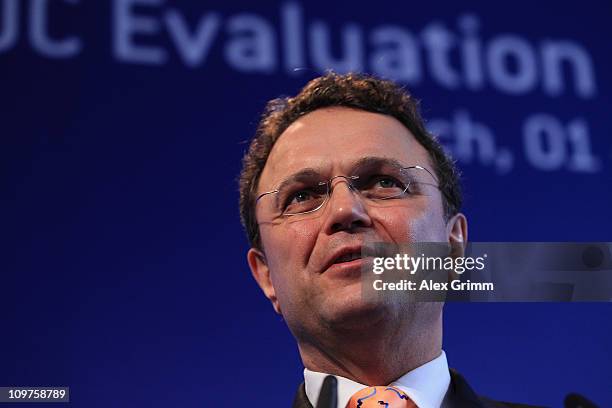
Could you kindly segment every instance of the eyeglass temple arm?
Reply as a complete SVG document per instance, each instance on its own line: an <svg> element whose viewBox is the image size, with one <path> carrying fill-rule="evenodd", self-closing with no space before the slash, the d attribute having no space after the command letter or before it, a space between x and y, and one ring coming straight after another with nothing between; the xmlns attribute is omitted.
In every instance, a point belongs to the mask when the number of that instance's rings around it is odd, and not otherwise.
<svg viewBox="0 0 612 408"><path fill-rule="evenodd" d="M280 191L277 189L269 191L268 191L261 194L257 197L255 203L257 203L260 199L266 195L273 194L273 193L277 193Z"/></svg>

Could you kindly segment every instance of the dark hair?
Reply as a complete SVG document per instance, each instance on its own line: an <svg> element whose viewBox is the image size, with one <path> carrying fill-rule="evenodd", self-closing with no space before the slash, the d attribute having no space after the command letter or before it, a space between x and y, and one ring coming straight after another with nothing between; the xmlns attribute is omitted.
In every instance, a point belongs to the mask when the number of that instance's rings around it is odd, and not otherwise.
<svg viewBox="0 0 612 408"><path fill-rule="evenodd" d="M239 180L241 221L246 231L251 246L260 248L259 230L255 215L255 195L260 177L273 146L283 132L298 118L318 109L328 107L348 107L392 116L402 123L428 152L432 160L433 169L438 176L440 189L443 195L444 212L446 220L457 213L461 206L462 198L458 171L453 162L445 153L439 142L426 130L418 109L418 102L405 90L394 82L362 74L349 73L344 75L329 73L310 81L295 97L280 98L272 100L268 103L257 128L256 133L243 160L243 165Z"/></svg>

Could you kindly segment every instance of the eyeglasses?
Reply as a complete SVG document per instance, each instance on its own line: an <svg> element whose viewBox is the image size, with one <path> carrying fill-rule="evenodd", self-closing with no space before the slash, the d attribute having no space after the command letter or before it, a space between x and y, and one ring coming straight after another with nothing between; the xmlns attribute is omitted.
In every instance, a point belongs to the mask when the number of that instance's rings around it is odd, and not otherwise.
<svg viewBox="0 0 612 408"><path fill-rule="evenodd" d="M322 181L319 175L313 170L305 170L282 182L277 189L265 192L259 195L256 200L256 205L261 201L266 201L266 208L274 214L280 216L292 216L311 213L321 209L330 198L333 188L332 184L335 180L340 178L344 179L351 190L358 193L363 198L370 201L397 199L418 195L424 195L426 186L432 186L439 189L438 182L433 173L424 167L417 165L407 167L393 166L385 166L363 171L355 175L347 176L337 175L326 181Z"/></svg>

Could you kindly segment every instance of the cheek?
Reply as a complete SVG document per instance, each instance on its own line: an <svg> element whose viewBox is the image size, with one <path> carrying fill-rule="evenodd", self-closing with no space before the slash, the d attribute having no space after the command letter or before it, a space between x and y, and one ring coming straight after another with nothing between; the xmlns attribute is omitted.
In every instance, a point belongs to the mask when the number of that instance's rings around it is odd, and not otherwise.
<svg viewBox="0 0 612 408"><path fill-rule="evenodd" d="M261 231L263 245L270 272L270 277L280 305L283 316L287 322L294 320L292 316L298 315L303 308L308 296L310 285L309 281L310 277L306 268L318 233L317 229L311 223L295 222L275 226L267 230Z"/></svg>
<svg viewBox="0 0 612 408"><path fill-rule="evenodd" d="M316 220L288 222L284 224L275 226L266 230L261 231L263 245L272 275L281 275L294 277L299 273L305 269L316 240L319 230Z"/></svg>
<svg viewBox="0 0 612 408"><path fill-rule="evenodd" d="M421 218L415 218L412 223L413 239L416 242L447 242L446 227L441 214L435 214L432 218L432 216Z"/></svg>
<svg viewBox="0 0 612 408"><path fill-rule="evenodd" d="M446 233L446 228L441 209L423 202L423 205L417 206L388 208L376 212L373 216L374 221L379 227L379 235L383 235L382 238L399 244L409 242L444 242L447 240Z"/></svg>

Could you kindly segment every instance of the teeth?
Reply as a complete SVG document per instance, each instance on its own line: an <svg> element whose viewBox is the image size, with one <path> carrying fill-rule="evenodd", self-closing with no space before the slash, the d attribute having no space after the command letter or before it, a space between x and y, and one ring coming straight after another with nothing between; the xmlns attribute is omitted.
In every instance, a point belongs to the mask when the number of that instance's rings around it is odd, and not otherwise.
<svg viewBox="0 0 612 408"><path fill-rule="evenodd" d="M344 255L336 259L336 263L344 262L348 262L356 259L360 259L361 258L361 254L359 253L350 253L345 255Z"/></svg>

